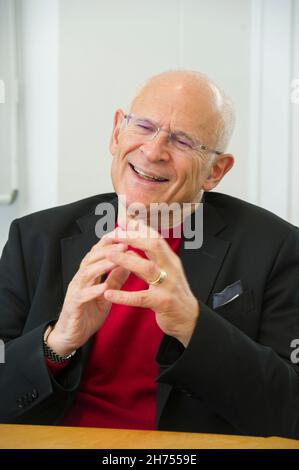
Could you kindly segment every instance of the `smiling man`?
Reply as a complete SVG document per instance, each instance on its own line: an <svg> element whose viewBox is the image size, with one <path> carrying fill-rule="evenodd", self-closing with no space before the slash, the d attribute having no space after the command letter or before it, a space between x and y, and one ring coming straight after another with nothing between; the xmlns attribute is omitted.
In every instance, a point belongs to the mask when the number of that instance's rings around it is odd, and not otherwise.
<svg viewBox="0 0 299 470"><path fill-rule="evenodd" d="M233 129L234 115L230 100L206 77L200 74L175 72L177 73L165 73L150 80L143 86L133 101L129 114L124 115L123 111L119 110L115 114L113 135L111 141L111 151L114 156L112 166L112 178L117 194L125 194L129 203L138 201L148 205L154 202L189 202L199 202L203 190L210 191L233 165L233 157L224 153ZM217 153L221 155L215 160Z"/></svg>
<svg viewBox="0 0 299 470"><path fill-rule="evenodd" d="M293 340L299 337L299 242L298 229L269 212L235 198L211 191L232 167L234 159L226 150L233 130L234 114L231 101L221 89L205 75L189 71L172 71L152 77L140 88L127 112L119 109L115 114L111 141L113 194L105 194L30 215L14 221L0 263L0 337L6 341L5 364L0 366L0 420L5 422L168 430L256 435L277 435L299 438L299 367L291 361ZM151 209L157 203L179 206L179 220L169 219L170 229L166 237L160 218L157 228L151 225ZM95 232L99 204L117 209L119 201L123 201L111 231L98 239ZM184 235L176 237L175 230L189 219L198 231L203 230L203 243L200 248L188 249ZM145 216L125 219L133 203L144 208ZM200 203L203 208L203 218L197 218ZM183 204L189 204L188 217L184 214Z"/></svg>

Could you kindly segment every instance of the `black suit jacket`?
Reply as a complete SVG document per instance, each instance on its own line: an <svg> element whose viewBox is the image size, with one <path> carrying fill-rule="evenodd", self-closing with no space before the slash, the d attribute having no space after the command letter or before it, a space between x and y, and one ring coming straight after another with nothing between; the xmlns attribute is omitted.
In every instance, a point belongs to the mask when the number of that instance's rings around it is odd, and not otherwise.
<svg viewBox="0 0 299 470"><path fill-rule="evenodd" d="M292 339L299 338L299 237L297 228L268 212L238 199L218 193L206 193L204 200L204 243L200 249L186 250L183 242L180 255L189 283L200 304L200 314L191 341L186 349L174 338L165 335L156 356L159 366L157 408L157 428L167 430L256 435L277 435L299 438L299 367L290 361ZM47 325L59 316L68 284L77 270L82 258L98 240L95 234L95 224L99 218L95 213L95 205L104 201L118 202L114 193L94 197L20 218L12 223L8 241L3 251L0 266L0 336L6 343L5 364L0 364L0 421L15 423L60 424L71 404L78 389L93 338L75 354L70 365L54 378L47 369L43 352L43 333ZM213 309L213 294L239 280L243 283L243 293L229 303Z"/></svg>

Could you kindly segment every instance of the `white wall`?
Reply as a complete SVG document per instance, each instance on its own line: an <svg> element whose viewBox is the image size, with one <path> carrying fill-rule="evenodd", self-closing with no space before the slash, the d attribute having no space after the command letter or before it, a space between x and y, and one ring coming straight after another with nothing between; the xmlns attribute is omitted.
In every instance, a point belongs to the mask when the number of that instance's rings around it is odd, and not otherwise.
<svg viewBox="0 0 299 470"><path fill-rule="evenodd" d="M18 197L14 203L6 206L0 204L0 253L6 239L10 223L15 218L28 213L58 204L57 178L58 156L58 41L58 0L16 0L16 4L17 68L17 75L19 83L18 138Z"/></svg>
<svg viewBox="0 0 299 470"><path fill-rule="evenodd" d="M110 162L108 146L114 108L126 106L136 87L148 76L169 68L185 67L204 71L221 83L234 99L238 117L231 148L236 157L236 164L218 188L223 191L260 204L299 224L299 198L297 181L299 176L298 141L299 105L290 102L290 80L299 77L299 0L162 0L141 1L136 0L16 0L17 9L20 92L19 111L19 163L20 171L18 200L10 206L0 208L0 250L6 237L10 221L19 215L112 189L109 172Z"/></svg>
<svg viewBox="0 0 299 470"><path fill-rule="evenodd" d="M23 177L25 181L25 187L20 195L22 200L22 211L27 212L35 211L58 203L57 192L58 129L58 55L59 51L58 22L58 0L30 0L22 1L18 0L19 10L19 67L21 87L20 112L20 132L22 140L19 153L20 159L23 164Z"/></svg>
<svg viewBox="0 0 299 470"><path fill-rule="evenodd" d="M299 78L299 0L252 0L252 7L255 20L252 25L251 101L250 154L249 191L249 199L262 206L299 225L299 189L298 185L299 169L299 141L298 137L299 125L298 109L299 105L299 88L297 93L298 99L296 103L292 100L292 90L291 85L294 79Z"/></svg>
<svg viewBox="0 0 299 470"><path fill-rule="evenodd" d="M4 204L4 200L10 200L17 185L15 170L17 167L15 160L17 154L16 143L16 113L17 109L16 84L16 49L15 45L16 41L15 33L16 33L15 23L14 6L10 0L0 0L0 80L3 80L5 84L5 95L4 102L0 104L0 253L2 244L7 237L8 226L12 218L16 217L18 210L18 200L11 205Z"/></svg>
<svg viewBox="0 0 299 470"><path fill-rule="evenodd" d="M292 56L290 68L291 70L292 85L296 85L296 89L291 85L291 99L292 97L290 113L290 152L291 158L289 168L290 168L289 191L289 220L294 224L299 225L299 0L297 0L293 3L292 14L292 22L291 26L292 30Z"/></svg>
<svg viewBox="0 0 299 470"><path fill-rule="evenodd" d="M218 80L231 94L237 105L238 117L237 129L231 147L236 156L236 163L233 173L221 184L221 189L241 197L247 197L248 132L250 75L250 2L246 0L160 0L143 1L137 0L86 0L61 0L60 5L59 116L60 123L59 144L59 200L65 202L111 189L109 172L110 160L108 145L114 110L118 107L125 107L135 88L150 75L170 68L187 67L204 71Z"/></svg>

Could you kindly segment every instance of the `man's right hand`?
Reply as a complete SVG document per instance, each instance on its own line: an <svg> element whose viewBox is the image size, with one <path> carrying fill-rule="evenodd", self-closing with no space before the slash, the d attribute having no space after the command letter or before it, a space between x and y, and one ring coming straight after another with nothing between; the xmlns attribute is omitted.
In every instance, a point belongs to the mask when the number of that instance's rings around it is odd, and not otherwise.
<svg viewBox="0 0 299 470"><path fill-rule="evenodd" d="M111 303L104 298L103 294L106 289L120 289L128 277L129 272L123 268L117 266L112 262L106 259L106 254L112 250L118 250L125 251L128 247L122 243L114 244L108 234L102 237L100 241L93 246L83 259L77 272L70 283L68 287L64 302L63 307L58 320L47 339L47 344L58 354L62 356L67 355L84 345L87 341L103 324L111 308ZM101 283L101 276L111 270L105 282Z"/></svg>

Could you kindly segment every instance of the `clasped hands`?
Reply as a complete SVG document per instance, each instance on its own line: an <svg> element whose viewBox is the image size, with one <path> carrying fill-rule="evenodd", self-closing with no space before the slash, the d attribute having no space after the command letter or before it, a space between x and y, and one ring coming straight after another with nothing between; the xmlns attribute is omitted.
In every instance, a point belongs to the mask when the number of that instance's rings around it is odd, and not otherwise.
<svg viewBox="0 0 299 470"><path fill-rule="evenodd" d="M62 310L58 320L47 341L49 345L59 354L64 355L82 346L103 324L113 303L152 309L155 313L157 323L163 332L178 339L186 348L194 330L199 313L199 304L192 292L186 278L180 258L173 251L160 234L140 221L130 225L126 231L118 227L111 232L103 236L99 242L95 244L83 259L77 272L68 287ZM132 292L121 290L131 271L147 282L156 280L162 271L166 271L166 276L162 283L155 285L149 284L149 289ZM129 246L142 250L146 254L147 260L129 249ZM106 279L101 282L104 273L109 273Z"/></svg>

